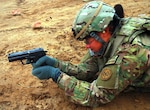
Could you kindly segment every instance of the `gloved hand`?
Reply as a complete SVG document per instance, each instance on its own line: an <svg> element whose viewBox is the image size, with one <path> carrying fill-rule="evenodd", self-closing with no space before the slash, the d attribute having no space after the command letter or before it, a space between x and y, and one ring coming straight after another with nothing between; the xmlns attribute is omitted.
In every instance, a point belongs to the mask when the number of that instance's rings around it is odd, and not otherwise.
<svg viewBox="0 0 150 110"><path fill-rule="evenodd" d="M44 66L45 65L54 66L57 61L57 59L47 56L45 56L41 57L39 60L38 59L34 65L34 67Z"/></svg>
<svg viewBox="0 0 150 110"><path fill-rule="evenodd" d="M37 77L41 80L52 78L53 80L53 81L57 82L57 80L61 73L59 69L57 68L56 68L49 66L42 66L34 68L33 67L32 74Z"/></svg>

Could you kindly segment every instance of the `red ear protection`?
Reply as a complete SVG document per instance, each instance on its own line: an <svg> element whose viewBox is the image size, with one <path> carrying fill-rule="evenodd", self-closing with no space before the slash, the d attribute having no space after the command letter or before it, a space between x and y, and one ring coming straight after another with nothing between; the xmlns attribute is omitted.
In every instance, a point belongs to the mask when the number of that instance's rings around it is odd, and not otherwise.
<svg viewBox="0 0 150 110"><path fill-rule="evenodd" d="M95 38L91 36L91 37L86 39L87 41L87 43L86 48L90 48L93 52L97 52L102 48L103 44L99 41L95 39ZM110 31L109 33L109 28L105 28L107 29L103 32L96 33L98 36L99 37L106 43L108 42L111 36Z"/></svg>
<svg viewBox="0 0 150 110"><path fill-rule="evenodd" d="M109 31L109 27L107 27L104 32L101 32L97 33L101 38L102 39L107 43L110 39L111 35L111 33Z"/></svg>

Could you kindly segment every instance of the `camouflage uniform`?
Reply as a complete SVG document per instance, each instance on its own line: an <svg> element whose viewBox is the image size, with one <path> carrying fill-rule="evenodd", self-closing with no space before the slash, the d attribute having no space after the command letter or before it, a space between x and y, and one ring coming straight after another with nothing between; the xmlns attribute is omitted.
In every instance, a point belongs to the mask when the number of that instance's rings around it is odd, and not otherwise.
<svg viewBox="0 0 150 110"><path fill-rule="evenodd" d="M121 20L120 24L115 32L111 38L104 55L95 57L90 55L89 52L87 53L79 65L74 65L70 63L60 61L54 66L60 68L63 73L58 78L57 82L60 88L62 88L74 103L81 104L85 106L98 106L102 104L105 104L112 101L118 94L126 89L130 85L137 87L142 87L149 86L150 78L150 30L150 22L149 18L145 19L141 18L126 18ZM91 81L91 77L95 76L98 75L96 79Z"/></svg>

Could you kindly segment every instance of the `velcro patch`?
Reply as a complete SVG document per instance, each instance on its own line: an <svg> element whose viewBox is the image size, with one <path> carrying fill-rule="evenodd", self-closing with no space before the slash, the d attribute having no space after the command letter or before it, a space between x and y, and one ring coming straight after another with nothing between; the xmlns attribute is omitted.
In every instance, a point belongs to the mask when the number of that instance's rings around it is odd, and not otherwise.
<svg viewBox="0 0 150 110"><path fill-rule="evenodd" d="M104 68L100 74L100 79L104 81L105 81L111 78L112 74L112 71L108 68Z"/></svg>

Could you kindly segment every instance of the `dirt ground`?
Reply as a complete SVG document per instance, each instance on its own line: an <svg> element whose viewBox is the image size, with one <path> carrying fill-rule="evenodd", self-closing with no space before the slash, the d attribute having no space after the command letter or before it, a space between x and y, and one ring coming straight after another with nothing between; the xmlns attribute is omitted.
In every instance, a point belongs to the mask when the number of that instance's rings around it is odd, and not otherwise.
<svg viewBox="0 0 150 110"><path fill-rule="evenodd" d="M32 49L40 47L48 51L47 54L59 59L66 61L70 61L75 64L78 63L86 51L83 42L78 42L73 39L71 32L72 23L75 16L78 11L85 3L81 0L0 0L0 37L1 41L0 46L0 67L1 65L0 74L0 110L150 110L150 106L149 102L150 100L149 93L123 93L118 96L115 100L108 104L97 108L93 108L85 107L71 103L66 97L61 89L51 80L41 81L34 77L31 73L32 68L31 65L21 65L20 61L12 62L8 62L7 55L12 52L23 51ZM126 17L131 16L146 15L150 16L150 0L102 0L107 3L113 6L118 3L122 4L124 8ZM33 30L33 25L36 21L41 22L42 29ZM14 16L12 12L17 9L20 13L18 15Z"/></svg>

